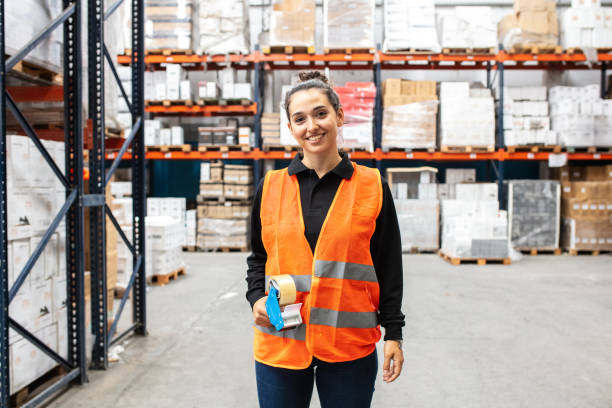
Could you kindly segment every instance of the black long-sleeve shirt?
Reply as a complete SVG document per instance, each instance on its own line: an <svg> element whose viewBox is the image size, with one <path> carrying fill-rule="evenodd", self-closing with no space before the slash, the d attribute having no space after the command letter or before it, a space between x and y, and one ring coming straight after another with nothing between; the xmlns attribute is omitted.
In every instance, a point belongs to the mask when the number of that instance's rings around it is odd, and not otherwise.
<svg viewBox="0 0 612 408"><path fill-rule="evenodd" d="M402 328L404 324L404 316L401 311L401 306L403 291L402 260L401 240L397 217L391 193L387 182L383 179L383 194L382 207L376 222L376 227L370 242L370 250L380 289L379 311L381 324L385 329L385 340L402 340ZM296 174L298 179L305 230L305 236L313 252L325 218L342 179L348 179L352 176L354 169L346 154L342 154L342 160L335 168L319 179L315 171L306 167L297 154L288 167L289 176ZM248 290L246 296L252 307L256 301L265 296L265 267L267 256L262 240L260 211L263 179L256 192L251 219L251 237L252 253L247 259L248 268L247 275Z"/></svg>

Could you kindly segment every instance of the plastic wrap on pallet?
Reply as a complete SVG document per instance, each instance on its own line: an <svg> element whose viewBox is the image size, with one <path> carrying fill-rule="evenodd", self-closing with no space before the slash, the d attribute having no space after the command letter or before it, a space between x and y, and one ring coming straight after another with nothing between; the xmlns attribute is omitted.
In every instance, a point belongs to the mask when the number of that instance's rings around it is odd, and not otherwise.
<svg viewBox="0 0 612 408"><path fill-rule="evenodd" d="M396 0L386 0L384 3L384 34L383 51L421 50L425 50L433 52L440 52L440 46L436 29L434 4L433 0L406 1Z"/></svg>
<svg viewBox="0 0 612 408"><path fill-rule="evenodd" d="M414 250L421 251L433 251L439 249L439 201L435 199L396 199L394 202L396 208L401 236L402 248L402 252L409 252ZM435 186L435 184L430 185Z"/></svg>
<svg viewBox="0 0 612 408"><path fill-rule="evenodd" d="M601 99L599 93L599 85L586 85L588 86L577 87L557 86L549 89L549 99L551 118L551 128L558 134L559 143L564 146L579 147L602 146L612 146L612 101Z"/></svg>
<svg viewBox="0 0 612 408"><path fill-rule="evenodd" d="M197 27L198 37L198 43L197 48L199 53L206 54L219 54L236 53L247 54L249 50L249 17L247 5L245 0L231 0L220 2L213 0L198 0L198 22Z"/></svg>
<svg viewBox="0 0 612 408"><path fill-rule="evenodd" d="M216 235L198 234L197 239L197 244L198 248L205 250L212 250L225 247L230 248L248 248L248 236L243 234L244 235L231 235L227 236L223 235Z"/></svg>
<svg viewBox="0 0 612 408"><path fill-rule="evenodd" d="M197 231L199 234L225 236L238 235L246 235L249 229L247 219L229 219L207 218L202 218L198 220L198 227Z"/></svg>
<svg viewBox="0 0 612 408"><path fill-rule="evenodd" d="M375 0L324 0L323 4L324 22L324 47L328 49L362 48L375 49L374 29L375 19Z"/></svg>
<svg viewBox="0 0 612 408"><path fill-rule="evenodd" d="M543 145L554 145L558 144L557 132L551 129L551 120L549 114L550 111L548 102L546 99L546 87L535 86L531 87L504 87L503 123L504 133L504 141L506 146L514 146L540 144Z"/></svg>
<svg viewBox="0 0 612 408"><path fill-rule="evenodd" d="M316 0L274 0L271 5L270 24L270 46L277 46L284 45L291 46L313 46L315 42Z"/></svg>
<svg viewBox="0 0 612 408"><path fill-rule="evenodd" d="M565 48L578 48L582 49L597 48L607 48L612 47L612 8L608 7L580 7L572 5L573 6L563 11L560 18L561 24L561 45Z"/></svg>
<svg viewBox="0 0 612 408"><path fill-rule="evenodd" d="M10 55L16 53L32 39L44 27L62 11L62 2L57 0L38 1L26 0L22 2L11 1L6 3L4 16L5 30L5 52ZM48 38L44 40L25 57L25 61L31 62L54 72L62 73L62 46L63 42L61 29L55 29Z"/></svg>
<svg viewBox="0 0 612 408"><path fill-rule="evenodd" d="M178 222L175 218L167 216L146 216L146 228L149 239L147 243L153 250L163 250L175 247L182 247L185 243L185 230L184 217L182 223Z"/></svg>
<svg viewBox="0 0 612 408"><path fill-rule="evenodd" d="M435 148L436 144L436 125L438 105L439 101L425 101L404 105L385 107L383 113L382 146L388 148Z"/></svg>
<svg viewBox="0 0 612 408"><path fill-rule="evenodd" d="M147 0L145 4L145 48L154 50L157 49L192 49L192 27L193 5L191 0Z"/></svg>
<svg viewBox="0 0 612 408"><path fill-rule="evenodd" d="M344 124L341 128L338 137L338 145L341 147L354 148L362 148L368 151L373 151L373 131L374 109L376 90L374 83L370 82L348 82L343 86L334 88L338 95L344 111Z"/></svg>
<svg viewBox="0 0 612 408"><path fill-rule="evenodd" d="M511 242L514 247L520 249L555 249L559 247L560 225L560 210L561 204L560 185L558 181L544 180L513 180L506 183L507 192L509 223L509 233Z"/></svg>
<svg viewBox="0 0 612 408"><path fill-rule="evenodd" d="M463 82L441 82L440 87L440 145L453 146L493 146L495 142L495 118L493 98L487 90L480 96L474 96L473 89L484 89L478 88L470 89L470 84Z"/></svg>
<svg viewBox="0 0 612 408"><path fill-rule="evenodd" d="M562 217L562 248L570 250L583 250L592 251L597 250L612 251L612 217L608 217L603 219L578 219Z"/></svg>
<svg viewBox="0 0 612 408"><path fill-rule="evenodd" d="M439 15L437 23L442 48L497 48L497 36L496 27L491 14L491 7L468 6L455 7L453 14L445 15Z"/></svg>
<svg viewBox="0 0 612 408"><path fill-rule="evenodd" d="M531 45L542 47L557 45L559 40L559 27L558 23L555 3L551 1L536 0L536 1L522 3L515 3L515 12L511 14L504 16L498 24L498 40L506 50L510 50L514 47L530 46Z"/></svg>
<svg viewBox="0 0 612 408"><path fill-rule="evenodd" d="M498 202L491 200L443 200L441 213L442 225L442 241L441 249L446 255L456 258L504 258L508 256L509 250L507 230L507 212L498 210Z"/></svg>

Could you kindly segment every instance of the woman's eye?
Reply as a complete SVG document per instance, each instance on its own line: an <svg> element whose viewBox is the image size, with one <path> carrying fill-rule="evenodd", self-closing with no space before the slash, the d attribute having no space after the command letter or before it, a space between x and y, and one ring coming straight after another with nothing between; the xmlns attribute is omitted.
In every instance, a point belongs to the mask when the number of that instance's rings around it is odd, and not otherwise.
<svg viewBox="0 0 612 408"><path fill-rule="evenodd" d="M301 118L295 118L294 121L295 123L299 123L303 122L304 119L300 117Z"/></svg>
<svg viewBox="0 0 612 408"><path fill-rule="evenodd" d="M320 117L324 117L328 114L327 113L326 111L321 111L317 113L317 116Z"/></svg>

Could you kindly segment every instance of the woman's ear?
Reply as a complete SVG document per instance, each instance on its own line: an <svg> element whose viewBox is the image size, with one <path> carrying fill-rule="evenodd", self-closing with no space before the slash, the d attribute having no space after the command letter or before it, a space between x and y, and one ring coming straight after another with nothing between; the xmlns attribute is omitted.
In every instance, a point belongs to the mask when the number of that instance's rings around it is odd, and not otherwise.
<svg viewBox="0 0 612 408"><path fill-rule="evenodd" d="M340 107L337 112L337 127L342 127L344 123L344 112L342 107Z"/></svg>

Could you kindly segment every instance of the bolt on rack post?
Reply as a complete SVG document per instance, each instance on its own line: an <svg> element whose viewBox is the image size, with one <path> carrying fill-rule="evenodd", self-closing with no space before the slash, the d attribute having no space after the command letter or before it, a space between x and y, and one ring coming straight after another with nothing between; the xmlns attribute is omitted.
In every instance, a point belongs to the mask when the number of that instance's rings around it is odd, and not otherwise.
<svg viewBox="0 0 612 408"><path fill-rule="evenodd" d="M132 51L131 55L132 97L130 101L116 71L113 59L104 42L104 23L124 1L118 0L105 12L103 0L93 0L88 12L89 40L88 48L89 62L89 111L92 119L93 149L90 159L90 195L86 205L90 207L91 298L92 326L94 338L91 368L96 369L108 369L108 347L130 334L147 335L146 322L145 225L146 208L144 127L144 0L132 0ZM105 82L104 73L105 59L108 64L132 116L132 128L109 169L105 170L105 131L104 98ZM108 325L108 304L114 299L107 299L106 270L106 220L107 216L133 256L133 270L109 330ZM105 189L130 146L132 151L131 155L133 212L132 216L133 234L130 242L106 202ZM115 336L123 310L133 288L133 322L125 331Z"/></svg>
<svg viewBox="0 0 612 408"><path fill-rule="evenodd" d="M76 381L82 384L87 381L85 362L85 343L83 229L84 224L83 209L83 133L81 113L81 43L80 39L81 5L80 0L63 0L63 11L20 50L6 60L2 57L0 65L0 172L1 181L0 194L0 252L1 258L0 320L0 406L8 407L10 397L9 378L10 367L9 356L9 326L24 338L65 369L67 373L28 402L24 406L37 406L50 396L71 382ZM8 246L6 148L6 108L10 109L13 115L66 189L66 200L54 218L23 268L15 279L12 287L8 288ZM63 26L64 124L65 160L65 175L59 168L41 142L38 134L28 122L7 90L5 80L6 74L59 26ZM9 316L9 304L15 297L49 242L65 215L66 247L67 326L68 358L64 359L19 323ZM0 0L0 54L5 55L5 1Z"/></svg>

